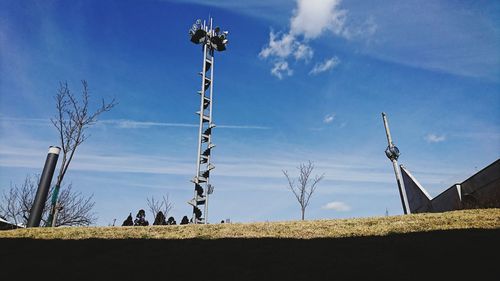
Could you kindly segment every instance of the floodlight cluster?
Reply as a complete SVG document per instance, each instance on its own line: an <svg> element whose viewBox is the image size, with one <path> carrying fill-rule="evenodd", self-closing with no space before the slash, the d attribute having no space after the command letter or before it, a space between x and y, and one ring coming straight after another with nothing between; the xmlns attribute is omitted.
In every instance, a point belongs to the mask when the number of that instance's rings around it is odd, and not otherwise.
<svg viewBox="0 0 500 281"><path fill-rule="evenodd" d="M208 27L202 23L199 18L192 26L189 31L190 41L196 44L207 44L211 49L219 51L224 51L229 41L227 40L228 35L228 31L223 31L221 32L219 27L215 27L215 29L208 30Z"/></svg>

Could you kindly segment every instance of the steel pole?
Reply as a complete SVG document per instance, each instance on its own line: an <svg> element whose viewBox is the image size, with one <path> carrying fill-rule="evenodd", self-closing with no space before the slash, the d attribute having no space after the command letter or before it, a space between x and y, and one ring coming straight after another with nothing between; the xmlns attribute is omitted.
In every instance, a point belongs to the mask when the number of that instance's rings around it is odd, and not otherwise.
<svg viewBox="0 0 500 281"><path fill-rule="evenodd" d="M409 207L409 205L405 188L402 181L400 172L397 160L397 156L394 158L388 158L391 160L395 174L399 192L401 201L403 208L404 214L408 214L411 213ZM388 149L393 149L395 146L392 140L386 114L383 111L382 114L385 130L388 143Z"/></svg>
<svg viewBox="0 0 500 281"><path fill-rule="evenodd" d="M31 208L29 217L27 227L39 227L41 219L44 206L47 199L48 193L60 152L60 148L52 145L49 149L42 174L40 180L35 198L33 204Z"/></svg>
<svg viewBox="0 0 500 281"><path fill-rule="evenodd" d="M386 135L388 142L388 146L394 146L392 142L392 140L389 128L386 114L383 111L382 114L386 134Z"/></svg>
<svg viewBox="0 0 500 281"><path fill-rule="evenodd" d="M206 65L207 53L208 49L207 46L207 42L204 42L203 51L202 79L201 85L200 104L200 108L199 115L200 113L198 136L197 158L196 169L196 178L200 177L200 167L202 143L203 121L204 111L203 106L205 94ZM194 194L195 206L193 207L192 222L197 225L197 219L193 209L197 207L196 198L197 200L198 196L195 188ZM208 31L204 21L203 28ZM198 181L197 185L198 184L202 185ZM209 82L212 84L212 81Z"/></svg>
<svg viewBox="0 0 500 281"><path fill-rule="evenodd" d="M399 192L401 201L403 208L404 214L409 214L410 212L407 198L405 188L402 182L401 176L397 160L392 160L392 162L395 174Z"/></svg>
<svg viewBox="0 0 500 281"><path fill-rule="evenodd" d="M211 81L210 88L210 93L209 97L210 101L209 108L209 126L212 126L212 114L213 96L214 74L215 61L214 56L215 52L211 56L211 60L210 77ZM210 193L209 192L210 181L207 177L206 188L205 206L204 211L204 224L208 224L208 206ZM212 154L210 152L210 156L208 158L207 165L207 169L209 169L208 167L210 166L212 158ZM210 134L208 143L212 145L212 134ZM212 18L211 20L211 31L212 29Z"/></svg>

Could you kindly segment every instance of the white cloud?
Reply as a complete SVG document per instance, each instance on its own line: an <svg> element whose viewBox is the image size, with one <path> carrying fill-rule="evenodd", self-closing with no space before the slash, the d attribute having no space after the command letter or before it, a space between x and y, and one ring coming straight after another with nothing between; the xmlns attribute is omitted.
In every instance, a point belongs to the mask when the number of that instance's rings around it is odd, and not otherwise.
<svg viewBox="0 0 500 281"><path fill-rule="evenodd" d="M288 62L285 60L292 55L295 59L297 61L301 60L308 61L313 57L314 53L311 47L304 43L299 42L297 38L289 33L281 34L280 33L276 34L271 30L269 37L269 43L263 48L259 54L259 57L263 59L272 58L277 58L274 64L274 68L271 73L281 79L282 75L276 75L277 69L287 70L288 75L294 74L288 66Z"/></svg>
<svg viewBox="0 0 500 281"><path fill-rule="evenodd" d="M282 79L284 75L289 76L293 75L293 71L289 66L287 59L292 56L297 61L303 60L307 62L313 57L314 53L313 49L305 43L300 41L299 39L290 33L276 34L271 30L269 38L269 42L261 51L258 56L262 59L271 59L275 62L270 74Z"/></svg>
<svg viewBox="0 0 500 281"><path fill-rule="evenodd" d="M324 117L323 121L325 124L329 124L329 123L333 122L336 116L336 114L332 113L333 114L328 114Z"/></svg>
<svg viewBox="0 0 500 281"><path fill-rule="evenodd" d="M288 63L285 61L276 61L273 68L271 71L271 74L281 79L283 78L283 75L290 76L293 74L293 70L290 69Z"/></svg>
<svg viewBox="0 0 500 281"><path fill-rule="evenodd" d="M312 49L312 48L305 44L298 44L298 46L295 51L294 54L294 56L296 60L300 60L302 59L306 61L309 61L313 56L314 52Z"/></svg>
<svg viewBox="0 0 500 281"><path fill-rule="evenodd" d="M335 201L333 202L328 203L322 207L323 209L339 211L340 212L350 211L351 209L351 207L347 204L343 202Z"/></svg>
<svg viewBox="0 0 500 281"><path fill-rule="evenodd" d="M319 37L326 29L337 35L341 35L343 30L347 12L347 10L343 10L338 8L341 1L339 0L297 0L297 8L291 21L291 34L298 35L303 35L305 39L313 39Z"/></svg>
<svg viewBox="0 0 500 281"><path fill-rule="evenodd" d="M270 73L282 80L284 76L289 76L293 75L293 71L288 63L291 58L297 61L303 60L307 63L314 57L314 51L310 45L310 41L319 37L323 34L329 32L334 35L347 39L362 38L372 34L376 31L377 26L373 18L369 18L364 24L346 24L348 10L340 8L341 0L296 0L297 6L290 20L290 26L287 32L275 33L272 29L270 32L269 41L263 48L259 54L260 59L270 59L274 65ZM318 74L328 70L336 66L340 61L337 57L333 57L315 65L310 74Z"/></svg>
<svg viewBox="0 0 500 281"><path fill-rule="evenodd" d="M441 142L446 140L446 139L445 135L429 134L427 134L424 139L428 142L431 143L436 143Z"/></svg>
<svg viewBox="0 0 500 281"><path fill-rule="evenodd" d="M312 75L316 75L323 72L327 71L333 68L339 64L341 62L340 61L337 57L333 57L329 59L328 59L323 62L319 63L316 64L310 72L309 74Z"/></svg>
<svg viewBox="0 0 500 281"><path fill-rule="evenodd" d="M271 30L269 37L269 42L267 46L259 53L259 57L263 58L267 58L271 56L275 56L281 58L285 58L289 56L293 52L296 47L294 44L295 42L296 44L294 36L288 33L286 34L282 34L281 38L277 38L281 35L280 34L276 34Z"/></svg>

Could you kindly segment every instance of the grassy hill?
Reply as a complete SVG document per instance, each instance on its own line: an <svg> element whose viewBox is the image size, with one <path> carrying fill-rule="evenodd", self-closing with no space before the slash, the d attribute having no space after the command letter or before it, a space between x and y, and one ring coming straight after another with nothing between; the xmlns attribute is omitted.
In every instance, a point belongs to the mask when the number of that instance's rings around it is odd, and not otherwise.
<svg viewBox="0 0 500 281"><path fill-rule="evenodd" d="M0 232L0 238L66 239L190 239L194 238L207 239L236 238L288 238L303 239L353 237L366 236L384 236L382 235L442 230L465 229L493 229L500 228L500 209L479 209L477 210L466 210L442 213L415 214L402 216L362 218L330 220L300 221L236 224L192 225L136 227L73 227L20 229Z"/></svg>
<svg viewBox="0 0 500 281"><path fill-rule="evenodd" d="M236 280L436 280L497 280L500 273L498 254L500 250L500 209L458 211L438 214L422 214L401 216L296 222L276 222L264 223L134 227L91 227L22 229L5 231L0 231L0 262L2 279L45 280L50 276L50 280Z"/></svg>

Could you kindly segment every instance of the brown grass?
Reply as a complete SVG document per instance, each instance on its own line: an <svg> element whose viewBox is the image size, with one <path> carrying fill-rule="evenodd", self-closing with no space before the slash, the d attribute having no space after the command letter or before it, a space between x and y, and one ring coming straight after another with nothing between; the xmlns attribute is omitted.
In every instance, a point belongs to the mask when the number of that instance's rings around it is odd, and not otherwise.
<svg viewBox="0 0 500 281"><path fill-rule="evenodd" d="M377 236L400 233L424 232L438 230L467 229L500 229L500 209L484 209L480 210L466 210L441 213L416 214L401 216L380 217L328 220L278 222L256 223L243 223L202 225L164 226L134 227L75 227L18 229L7 231L0 231L0 238L62 239L67 240L90 239L94 238L101 239L188 239L192 238L207 239L234 238L292 238L299 239Z"/></svg>

